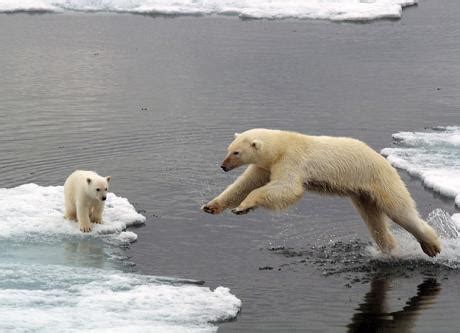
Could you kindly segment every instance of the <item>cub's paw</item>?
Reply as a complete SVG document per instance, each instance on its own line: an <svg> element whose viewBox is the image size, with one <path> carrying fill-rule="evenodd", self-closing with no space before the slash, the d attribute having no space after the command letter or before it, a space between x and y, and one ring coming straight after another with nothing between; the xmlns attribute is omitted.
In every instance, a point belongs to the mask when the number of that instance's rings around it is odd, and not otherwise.
<svg viewBox="0 0 460 333"><path fill-rule="evenodd" d="M243 215L248 213L253 210L255 209L253 208L242 208L238 207L233 209L232 208L232 213L233 213L237 215Z"/></svg>
<svg viewBox="0 0 460 333"><path fill-rule="evenodd" d="M214 215L219 214L224 210L218 203L214 202L214 203L211 202L207 204L202 206L201 209L202 210L207 213L212 214Z"/></svg>
<svg viewBox="0 0 460 333"><path fill-rule="evenodd" d="M90 232L92 229L91 225L89 224L80 224L80 228L81 232Z"/></svg>
<svg viewBox="0 0 460 333"><path fill-rule="evenodd" d="M95 218L90 221L96 224L102 224L102 219L100 218Z"/></svg>
<svg viewBox="0 0 460 333"><path fill-rule="evenodd" d="M75 214L71 214L65 213L64 215L64 219L70 220L71 221L75 221L77 220L77 216Z"/></svg>

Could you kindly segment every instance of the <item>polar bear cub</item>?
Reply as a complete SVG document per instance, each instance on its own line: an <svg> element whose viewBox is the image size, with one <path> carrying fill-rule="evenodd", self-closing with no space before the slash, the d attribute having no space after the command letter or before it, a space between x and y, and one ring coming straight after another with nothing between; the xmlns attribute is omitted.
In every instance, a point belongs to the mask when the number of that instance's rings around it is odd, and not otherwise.
<svg viewBox="0 0 460 333"><path fill-rule="evenodd" d="M420 218L413 200L397 172L386 159L362 142L351 138L319 136L311 136L286 131L263 129L253 129L237 135L228 148L228 152L221 166L225 172L243 165L248 165L244 173L219 195L202 207L205 212L216 215L229 208L236 214L244 214L258 207L278 210L286 208L300 199L305 191L333 194L349 197L369 229L372 237L383 252L391 252L396 246L394 238L387 224L388 218L405 229L417 239L425 253L430 256L436 256L442 249L437 233L427 223Z"/></svg>
<svg viewBox="0 0 460 333"><path fill-rule="evenodd" d="M107 193L111 177L103 177L92 171L76 170L66 180L64 186L65 211L64 218L78 221L82 232L90 232L92 228L90 223L102 223L102 215L104 208L104 203L107 197Z"/></svg>

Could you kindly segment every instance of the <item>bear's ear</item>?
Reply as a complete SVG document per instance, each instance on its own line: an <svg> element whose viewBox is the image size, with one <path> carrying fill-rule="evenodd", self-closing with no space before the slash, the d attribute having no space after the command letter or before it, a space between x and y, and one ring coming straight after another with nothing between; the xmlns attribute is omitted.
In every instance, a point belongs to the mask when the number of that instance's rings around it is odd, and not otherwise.
<svg viewBox="0 0 460 333"><path fill-rule="evenodd" d="M111 181L111 176L107 176L106 179L109 184Z"/></svg>
<svg viewBox="0 0 460 333"><path fill-rule="evenodd" d="M262 142L259 140L256 139L251 142L251 147L256 148L254 149L259 150L262 146Z"/></svg>
<svg viewBox="0 0 460 333"><path fill-rule="evenodd" d="M89 184L91 183L91 179L89 178L86 179L88 185Z"/></svg>
<svg viewBox="0 0 460 333"><path fill-rule="evenodd" d="M236 132L235 132L234 134L234 138L236 138L241 134Z"/></svg>

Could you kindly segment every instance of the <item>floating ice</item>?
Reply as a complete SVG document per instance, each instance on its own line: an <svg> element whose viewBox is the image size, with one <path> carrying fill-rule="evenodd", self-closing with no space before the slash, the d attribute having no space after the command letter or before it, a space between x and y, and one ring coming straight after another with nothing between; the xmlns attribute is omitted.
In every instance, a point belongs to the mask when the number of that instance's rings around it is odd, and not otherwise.
<svg viewBox="0 0 460 333"><path fill-rule="evenodd" d="M109 193L104 212L102 225L94 225L91 233L81 233L77 223L63 219L63 186L44 187L33 184L27 184L18 187L0 190L0 332L124 332L214 332L218 329L214 323L236 317L241 307L241 301L229 292L228 288L218 287L213 291L206 287L199 286L192 280L157 277L125 272L132 267L120 247L135 240L138 236L130 231L124 231L128 226L145 222L145 217L136 212L128 200Z"/></svg>
<svg viewBox="0 0 460 333"><path fill-rule="evenodd" d="M64 198L62 186L52 186L42 187L35 184L26 184L14 188L0 189L0 219L1 223L0 238L31 238L36 237L43 238L69 236L78 236L85 237L89 234L81 233L78 223L64 219ZM103 224L92 224L93 230L89 235L96 235L113 234L113 239L117 239L123 242L131 242L136 240L137 235L132 232L123 232L128 226L145 223L145 217L137 212L127 199L119 197L112 193L108 193L103 216Z"/></svg>
<svg viewBox="0 0 460 333"><path fill-rule="evenodd" d="M163 280L159 281L154 277L92 268L76 268L58 265L40 265L0 264L0 331L31 332L189 332L214 332L218 328L211 323L230 319L236 317L242 302L231 294L227 288L219 287L213 291L207 288L194 285L178 284L173 280L167 282Z"/></svg>
<svg viewBox="0 0 460 333"><path fill-rule="evenodd" d="M243 18L270 19L298 18L360 21L388 18L400 18L403 7L417 4L417 0L274 0L270 1L264 0L179 0L175 1L163 0L1 0L0 5L0 12L43 12L78 11L89 12L93 11L112 12L122 12L158 15L236 15Z"/></svg>
<svg viewBox="0 0 460 333"><path fill-rule="evenodd" d="M410 174L419 178L423 181L424 185L436 192L455 199L456 205L460 207L460 127L438 127L430 131L424 132L401 132L393 135L394 141L398 147L394 148L386 148L381 151L394 166L408 171Z"/></svg>

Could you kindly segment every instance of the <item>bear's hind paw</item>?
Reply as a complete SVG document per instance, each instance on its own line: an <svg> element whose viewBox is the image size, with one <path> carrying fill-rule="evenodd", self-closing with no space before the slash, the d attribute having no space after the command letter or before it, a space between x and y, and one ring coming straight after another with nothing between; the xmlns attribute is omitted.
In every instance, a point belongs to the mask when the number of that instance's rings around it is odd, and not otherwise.
<svg viewBox="0 0 460 333"><path fill-rule="evenodd" d="M441 251L441 249L439 245L437 244L432 244L425 242L420 242L420 245L425 254L426 254L431 257L434 257L438 255Z"/></svg>
<svg viewBox="0 0 460 333"><path fill-rule="evenodd" d="M77 221L77 217L76 215L66 214L64 215L64 219L66 219L72 221Z"/></svg>

